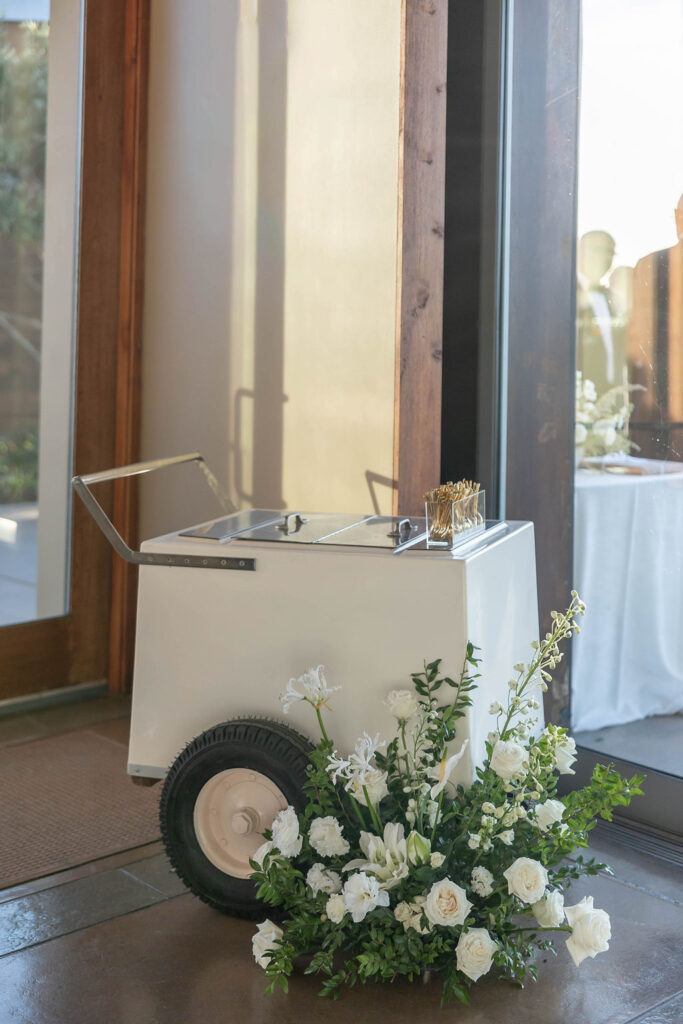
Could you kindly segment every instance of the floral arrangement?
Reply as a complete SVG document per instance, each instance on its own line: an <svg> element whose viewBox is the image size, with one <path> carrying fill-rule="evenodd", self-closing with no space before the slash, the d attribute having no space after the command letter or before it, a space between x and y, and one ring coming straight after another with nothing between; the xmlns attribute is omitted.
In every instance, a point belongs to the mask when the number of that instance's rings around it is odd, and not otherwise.
<svg viewBox="0 0 683 1024"><path fill-rule="evenodd" d="M489 709L495 723L486 743L486 757L468 790L449 781L469 741L452 750L457 724L471 704L480 661L469 643L459 680L441 676L437 660L412 676L413 690L391 690L385 702L397 721L397 734L387 745L364 732L351 755L342 757L327 734L322 716L333 692L320 666L289 682L281 697L285 712L295 703L307 702L316 714L322 737L311 756L306 788L307 804L301 815L291 806L280 812L251 863L259 897L274 908L277 921L262 921L253 939L253 955L269 977L268 992L279 985L286 991L296 959L307 957L305 972L322 976L322 995L338 996L342 985L436 972L443 979L443 1003L454 997L466 1003L470 986L493 969L516 984L536 975L533 959L536 950L554 950L551 932L562 934L575 965L609 948L610 917L588 897L567 907L563 891L580 875L595 875L606 865L567 856L585 845L597 815L609 820L613 806L626 804L640 791L641 776L625 781L610 767L596 766L589 786L557 799L558 774L572 773L576 745L564 729L551 725L539 732L536 713L553 669L562 658L558 643L580 629L576 621L585 608L575 591L566 613L552 613L552 631L534 644L530 664L516 664L505 707L496 701Z"/></svg>
<svg viewBox="0 0 683 1024"><path fill-rule="evenodd" d="M627 453L632 450L638 450L638 446L627 437L627 422L634 405L629 401L629 394L635 390L643 390L641 385L626 385L613 387L598 398L594 383L577 370L575 393L575 446L580 450L582 457L601 456L610 453Z"/></svg>

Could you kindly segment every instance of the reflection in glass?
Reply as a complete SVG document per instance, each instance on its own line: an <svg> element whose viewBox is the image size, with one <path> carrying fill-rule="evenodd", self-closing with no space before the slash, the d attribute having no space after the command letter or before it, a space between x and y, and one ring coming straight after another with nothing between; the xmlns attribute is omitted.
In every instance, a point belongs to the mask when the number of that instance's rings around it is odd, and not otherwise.
<svg viewBox="0 0 683 1024"><path fill-rule="evenodd" d="M678 775L683 774L683 401L683 134L677 130L683 93L683 5L680 0L582 0L583 46L579 172L579 238L577 246L575 585L590 610L575 647L572 686L572 724L580 743L590 748Z"/></svg>

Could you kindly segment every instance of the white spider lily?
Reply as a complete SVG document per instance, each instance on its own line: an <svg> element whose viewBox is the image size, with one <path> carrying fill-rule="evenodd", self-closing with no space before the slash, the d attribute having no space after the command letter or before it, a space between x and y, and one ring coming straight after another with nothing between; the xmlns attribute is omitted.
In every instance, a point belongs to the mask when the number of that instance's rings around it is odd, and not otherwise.
<svg viewBox="0 0 683 1024"><path fill-rule="evenodd" d="M469 740L465 739L459 751L449 758L444 757L439 764L428 772L428 777L436 780L435 785L431 789L430 794L433 800L441 793L449 781L452 774L455 768L461 759L468 745Z"/></svg>
<svg viewBox="0 0 683 1024"><path fill-rule="evenodd" d="M300 677L290 679L280 697L284 713L288 713L292 705L301 701L309 702L316 710L326 704L332 693L340 689L340 686L328 687L324 672L324 666L320 665L316 668L310 668Z"/></svg>
<svg viewBox="0 0 683 1024"><path fill-rule="evenodd" d="M377 767L373 762L374 755L379 748L386 745L385 741L380 741L379 733L373 738L365 731L362 736L356 741L355 749L348 759L339 757L336 750L328 759L327 771L331 774L334 783L341 778L346 782L345 788L349 791L365 785L367 776L376 771Z"/></svg>

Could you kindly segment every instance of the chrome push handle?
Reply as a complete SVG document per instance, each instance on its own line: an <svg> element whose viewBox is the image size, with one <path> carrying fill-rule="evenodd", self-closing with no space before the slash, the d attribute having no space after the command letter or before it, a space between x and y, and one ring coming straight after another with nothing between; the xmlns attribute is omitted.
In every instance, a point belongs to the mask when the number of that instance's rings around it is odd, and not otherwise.
<svg viewBox="0 0 683 1024"><path fill-rule="evenodd" d="M218 499L225 512L229 514L236 511L235 507L226 496L201 454L196 452L190 454L138 463L85 475L74 476L72 483L74 489L117 554L131 564L147 564L183 567L254 570L256 560L216 556L206 556L180 555L176 553L145 553L131 548L123 539L90 489L92 485L145 474L164 468L193 462L198 465L211 489Z"/></svg>

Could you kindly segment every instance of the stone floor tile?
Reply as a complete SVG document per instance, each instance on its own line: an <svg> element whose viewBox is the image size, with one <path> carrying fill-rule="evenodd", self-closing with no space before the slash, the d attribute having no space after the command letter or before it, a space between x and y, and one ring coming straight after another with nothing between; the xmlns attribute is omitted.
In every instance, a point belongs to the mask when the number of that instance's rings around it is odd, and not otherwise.
<svg viewBox="0 0 683 1024"><path fill-rule="evenodd" d="M163 843L158 841L140 846L91 861L73 868L68 869L6 889L0 891L0 903L33 893L42 891L88 876L98 874L155 856L163 852Z"/></svg>
<svg viewBox="0 0 683 1024"><path fill-rule="evenodd" d="M644 1014L633 1021L629 1024L681 1024L683 1021L683 990L670 1000L651 1009Z"/></svg>
<svg viewBox="0 0 683 1024"><path fill-rule="evenodd" d="M169 897L179 895L189 890L173 871L166 855L163 853L156 856L128 864L124 869L126 873L154 888Z"/></svg>
<svg viewBox="0 0 683 1024"><path fill-rule="evenodd" d="M98 923L150 905L166 898L161 892L119 869L83 878L40 892L31 894L0 904L0 956L82 929L88 928Z"/></svg>
<svg viewBox="0 0 683 1024"><path fill-rule="evenodd" d="M357 986L335 1003L320 1001L316 979L300 975L292 978L289 995L264 996L264 974L251 957L252 923L223 917L188 894L13 955L0 960L0 1020L31 1024L96 1024L105 1021L128 1024L225 1024L237 1019L243 1024L306 1024L324 1019L327 1024L340 1024L390 1021L394 1024L427 1024L457 1018L459 1024L568 1024L625 1024L671 998L679 989L683 960L680 941L683 924L681 909L613 880L600 877L578 882L571 891L569 904L589 892L612 917L611 951L575 968L561 942L558 959L548 956L539 963L539 983L521 991L487 978L476 984L471 1006L439 1013L440 986L436 980L424 985Z"/></svg>

